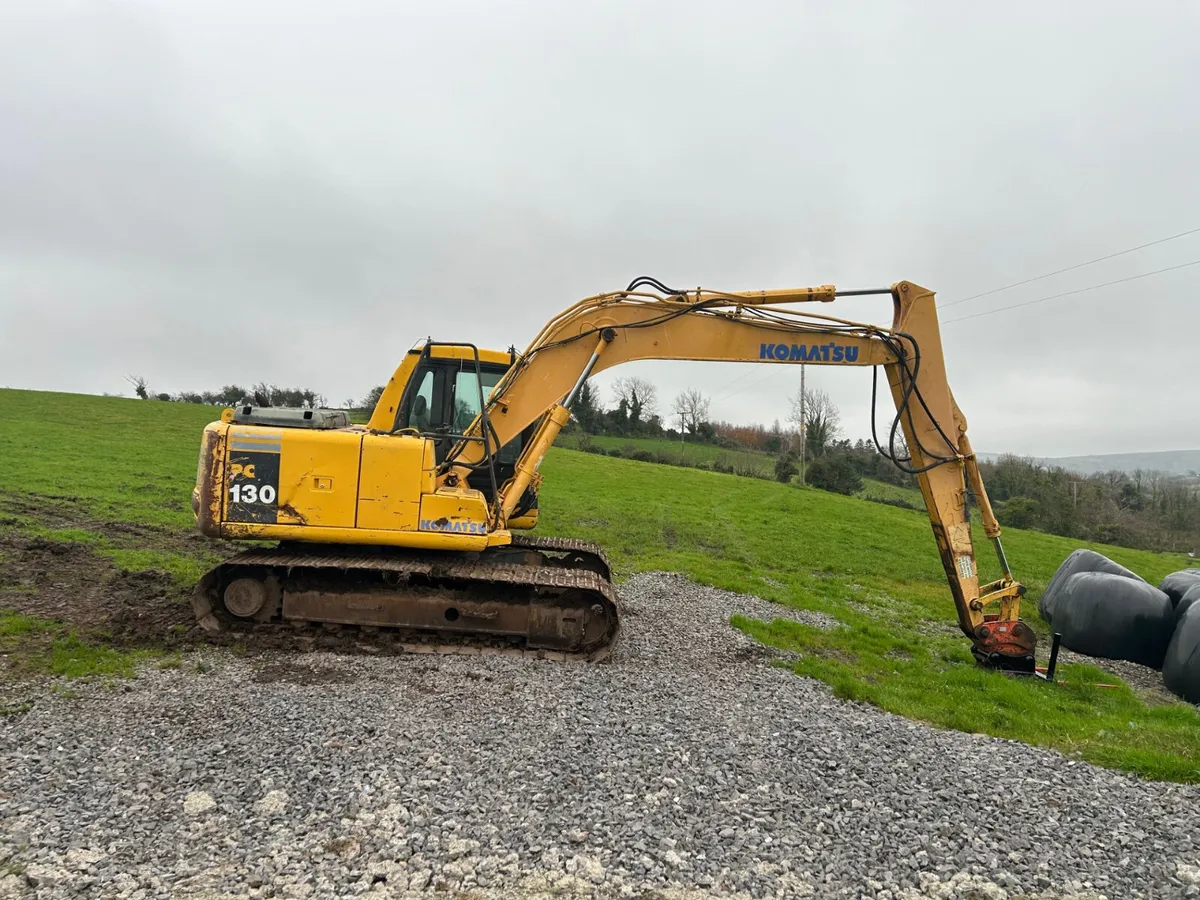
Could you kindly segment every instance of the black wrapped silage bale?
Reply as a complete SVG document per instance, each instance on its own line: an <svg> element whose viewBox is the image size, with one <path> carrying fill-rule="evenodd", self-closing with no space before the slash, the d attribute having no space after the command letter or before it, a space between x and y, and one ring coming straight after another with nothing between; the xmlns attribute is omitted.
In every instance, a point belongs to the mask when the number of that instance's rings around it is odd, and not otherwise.
<svg viewBox="0 0 1200 900"><path fill-rule="evenodd" d="M1192 602L1178 621L1164 660L1162 672L1165 685L1171 691L1184 699L1194 703L1200 703L1200 602Z"/></svg>
<svg viewBox="0 0 1200 900"><path fill-rule="evenodd" d="M1168 595L1173 606L1177 606L1180 601L1190 588L1200 583L1200 568L1189 568L1172 573L1166 576L1160 584L1159 589Z"/></svg>
<svg viewBox="0 0 1200 900"><path fill-rule="evenodd" d="M1038 604L1039 615L1048 623L1052 623L1057 595L1067 580L1074 575L1085 572L1103 572L1143 581L1137 574L1101 554L1089 549L1079 549L1070 554L1051 578L1042 594Z"/></svg>
<svg viewBox="0 0 1200 900"><path fill-rule="evenodd" d="M1174 609L1165 593L1141 580L1116 573L1092 571L1073 574L1062 584L1055 599L1054 630L1062 634L1062 645L1076 652L1095 657L1128 660L1160 670L1175 626Z"/></svg>
<svg viewBox="0 0 1200 900"><path fill-rule="evenodd" d="M1200 601L1200 583L1197 583L1187 590L1175 606L1175 612L1177 624L1180 621L1190 606Z"/></svg>

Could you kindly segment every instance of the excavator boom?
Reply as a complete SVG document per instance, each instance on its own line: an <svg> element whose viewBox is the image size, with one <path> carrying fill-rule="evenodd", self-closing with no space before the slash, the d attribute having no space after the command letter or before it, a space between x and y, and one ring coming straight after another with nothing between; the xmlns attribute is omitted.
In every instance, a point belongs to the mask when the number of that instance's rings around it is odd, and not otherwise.
<svg viewBox="0 0 1200 900"><path fill-rule="evenodd" d="M542 424L516 464L516 473L493 508L493 526L502 529L518 497L538 481L537 469L561 427L568 421L568 406L588 376L622 363L645 358L883 367L897 411L884 451L915 476L925 503L962 630L971 639L977 659L988 666L1033 673L1036 635L1018 616L1023 587L1013 580L962 415L949 389L933 292L907 281L885 289L847 292L890 296L894 320L890 329L794 309L792 304L833 301L839 294L832 285L788 291L728 293L704 290L606 293L581 302L550 321L492 393L485 411L492 439L500 445L538 419ZM999 580L980 586L971 530L967 487L969 483L980 510L986 535L993 544L1003 573ZM481 440L461 442L442 465L438 483L454 485L487 455L487 443ZM899 459L895 451L897 433L902 431L909 456ZM482 415L467 433L471 438L483 435Z"/></svg>

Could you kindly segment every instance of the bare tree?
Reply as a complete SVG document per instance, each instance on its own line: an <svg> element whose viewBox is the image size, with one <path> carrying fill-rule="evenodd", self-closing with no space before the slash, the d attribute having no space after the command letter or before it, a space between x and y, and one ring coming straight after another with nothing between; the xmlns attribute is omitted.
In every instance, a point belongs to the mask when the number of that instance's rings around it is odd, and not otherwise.
<svg viewBox="0 0 1200 900"><path fill-rule="evenodd" d="M683 429L692 436L696 435L700 425L708 420L710 404L710 399L706 397L697 389L687 389L679 393L675 398L673 404L673 411L680 418Z"/></svg>
<svg viewBox="0 0 1200 900"><path fill-rule="evenodd" d="M264 382L260 382L251 388L253 404L260 407L270 407L275 405L273 401L274 396L279 389L274 385L269 385Z"/></svg>
<svg viewBox="0 0 1200 900"><path fill-rule="evenodd" d="M808 454L815 457L823 454L825 448L840 434L840 412L829 396L824 390L818 388L798 391L791 401L791 409L787 419L800 430L804 448Z"/></svg>
<svg viewBox="0 0 1200 900"><path fill-rule="evenodd" d="M636 376L627 376L616 379L613 383L613 390L618 404L623 400L627 406L630 423L635 426L648 420L652 414L656 412L657 400L657 392L655 384Z"/></svg>
<svg viewBox="0 0 1200 900"><path fill-rule="evenodd" d="M139 375L127 375L126 379L134 388L136 396L141 399L149 399L149 390L146 378Z"/></svg>

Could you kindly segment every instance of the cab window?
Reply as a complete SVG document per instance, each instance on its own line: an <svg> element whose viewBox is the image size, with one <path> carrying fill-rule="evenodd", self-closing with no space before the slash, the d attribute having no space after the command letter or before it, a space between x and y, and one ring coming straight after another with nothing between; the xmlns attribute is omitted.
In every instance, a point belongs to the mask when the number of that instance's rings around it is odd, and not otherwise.
<svg viewBox="0 0 1200 900"><path fill-rule="evenodd" d="M456 374L454 390L454 403L453 430L458 433L464 433L480 412L479 396L480 381L473 370L459 370ZM482 391L485 401L504 373L483 371L482 376Z"/></svg>
<svg viewBox="0 0 1200 900"><path fill-rule="evenodd" d="M423 373L418 387L410 402L404 427L413 428L423 432L431 431L434 424L433 403L435 372L432 368L427 368Z"/></svg>
<svg viewBox="0 0 1200 900"><path fill-rule="evenodd" d="M477 379L475 371L471 368L457 370L455 378L453 428L456 433L465 433L479 413L479 385L482 384L482 391L485 402L493 389L503 376L504 372L483 370L481 380ZM499 463L511 465L515 463L523 442L519 435L501 450L496 458Z"/></svg>

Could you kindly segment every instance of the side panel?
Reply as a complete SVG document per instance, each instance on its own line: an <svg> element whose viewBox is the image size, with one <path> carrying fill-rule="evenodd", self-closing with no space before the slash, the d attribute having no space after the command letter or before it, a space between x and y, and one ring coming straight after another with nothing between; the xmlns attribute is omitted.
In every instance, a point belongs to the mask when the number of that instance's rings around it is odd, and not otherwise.
<svg viewBox="0 0 1200 900"><path fill-rule="evenodd" d="M480 492L472 489L454 489L444 488L438 492L425 495L421 504L419 529L424 532L437 532L485 535L488 530L488 511L484 497Z"/></svg>
<svg viewBox="0 0 1200 900"><path fill-rule="evenodd" d="M279 521L280 450L262 450L230 449L228 461L228 480L226 488L226 521L273 524Z"/></svg>
<svg viewBox="0 0 1200 900"><path fill-rule="evenodd" d="M388 435L366 434L362 442L362 459L359 488L357 527L370 529L417 531L422 495L434 493L435 485L434 458L432 442L409 435Z"/></svg>
<svg viewBox="0 0 1200 900"><path fill-rule="evenodd" d="M364 432L358 430L308 431L297 429L279 429L278 484L275 494L276 516L274 522L281 524L351 528L355 525L360 447ZM230 430L230 459L232 463L238 450L253 449ZM257 499L262 504L262 488L260 484ZM259 447L258 453L270 452L267 447ZM235 519L227 517L231 521L248 521Z"/></svg>
<svg viewBox="0 0 1200 900"><path fill-rule="evenodd" d="M271 524L278 522L280 461L284 429L279 428L230 426L227 432L226 476L223 480L224 521Z"/></svg>

